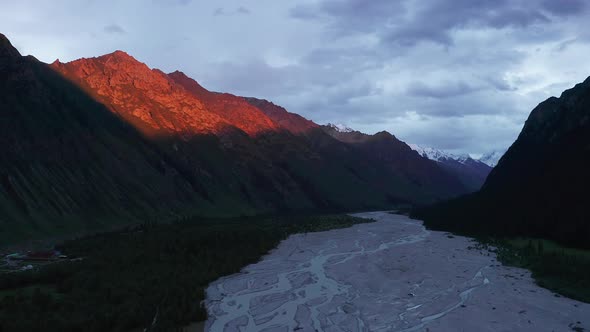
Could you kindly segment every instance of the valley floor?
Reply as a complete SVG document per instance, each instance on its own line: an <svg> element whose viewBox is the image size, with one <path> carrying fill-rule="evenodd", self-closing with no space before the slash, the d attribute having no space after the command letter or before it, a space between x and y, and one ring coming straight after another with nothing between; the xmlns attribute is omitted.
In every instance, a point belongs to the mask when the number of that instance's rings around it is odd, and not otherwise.
<svg viewBox="0 0 590 332"><path fill-rule="evenodd" d="M463 331L583 331L590 328L590 305L562 297L536 285L529 272L523 269L501 266L493 253L478 249L473 239L425 230L421 222L383 212L358 213L354 216L376 219L375 223L359 224L349 228L291 236L259 262L243 269L241 273L222 278L212 283L207 290L206 304L209 316L205 331Z"/></svg>

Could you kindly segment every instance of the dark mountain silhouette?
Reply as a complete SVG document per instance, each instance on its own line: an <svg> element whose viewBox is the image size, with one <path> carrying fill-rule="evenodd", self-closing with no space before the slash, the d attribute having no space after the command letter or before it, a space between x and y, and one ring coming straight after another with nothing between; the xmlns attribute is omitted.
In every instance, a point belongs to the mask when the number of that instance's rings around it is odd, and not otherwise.
<svg viewBox="0 0 590 332"><path fill-rule="evenodd" d="M425 203L451 197L462 192L454 177L442 173L435 163L407 160L406 154L396 152L407 147L390 135L379 149L371 150L379 141L360 146L335 139L314 123L267 101L208 91L179 71L169 74L150 68L121 51L98 57L48 65L29 57L22 57L2 34L0 41L0 143L0 238L14 241L56 234L63 234L149 220L169 220L185 216L232 216L305 211L323 211L384 208L401 203Z"/></svg>
<svg viewBox="0 0 590 332"><path fill-rule="evenodd" d="M43 63L30 56L22 57L4 36L0 35L0 147L0 238L12 241L43 235L66 233L82 229L95 229L156 216L163 217L189 212L190 207L196 206L203 210L213 206L194 179L186 176L155 146L140 135L134 127L124 122L108 109Z"/></svg>
<svg viewBox="0 0 590 332"><path fill-rule="evenodd" d="M590 218L588 192L590 184L590 93L590 78L566 91L558 98L552 97L541 103L532 111L519 136L489 175L480 192L416 211L415 216L423 219L432 227L470 233L541 237L555 240L565 245L590 248Z"/></svg>
<svg viewBox="0 0 590 332"><path fill-rule="evenodd" d="M449 172L459 178L466 188L467 188L471 191L476 191L480 189L493 168L480 161L469 158L460 161L452 158L447 159L442 159L438 162L441 167Z"/></svg>
<svg viewBox="0 0 590 332"><path fill-rule="evenodd" d="M373 135L369 135L356 131L339 131L336 127L328 125L322 127L326 133L339 140L347 143L355 147L364 158L385 167L393 173L398 175L400 179L406 182L408 190L419 188L426 191L431 191L434 196L443 196L450 191L454 196L469 191L460 181L457 177L451 175L434 162L426 158L420 156L405 143L399 140L393 135L385 131L380 132Z"/></svg>

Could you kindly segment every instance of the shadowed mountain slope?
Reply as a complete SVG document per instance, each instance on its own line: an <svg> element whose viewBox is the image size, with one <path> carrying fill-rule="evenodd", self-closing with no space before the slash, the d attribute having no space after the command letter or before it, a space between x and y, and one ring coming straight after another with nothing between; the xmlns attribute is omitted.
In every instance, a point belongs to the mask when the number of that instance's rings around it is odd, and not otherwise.
<svg viewBox="0 0 590 332"><path fill-rule="evenodd" d="M369 135L356 131L339 131L335 126L322 126L323 130L330 135L340 141L345 142L356 148L363 157L367 160L385 167L394 174L396 174L407 183L408 190L419 188L424 191L430 192L434 196L440 197L446 194L457 195L467 192L468 190L457 177L452 175L443 169L435 162L421 156L410 148L407 144L399 140L393 135L385 131L380 132L373 135Z"/></svg>
<svg viewBox="0 0 590 332"><path fill-rule="evenodd" d="M416 211L415 215L426 220L432 227L462 232L500 235L542 237L555 240L567 246L590 247L590 213L588 207L588 190L590 184L590 94L590 78L566 91L558 98L552 97L541 103L532 111L519 136L489 175L482 189L478 193Z"/></svg>
<svg viewBox="0 0 590 332"><path fill-rule="evenodd" d="M0 40L0 141L2 145L0 156L0 238L12 241L64 234L150 220L169 220L184 216L231 216L308 211L321 211L386 208L399 203L424 203L450 197L458 193L453 177L432 181L430 172L441 172L434 163L421 165L429 172L415 173L413 165L404 166L393 160L399 156L392 151L386 164L383 157L371 156L370 149L340 141L326 133L314 123L269 102L208 91L180 72L166 74L148 67L122 51L98 57L48 65L29 57L22 57L3 35ZM391 149L398 149L398 140L391 140Z"/></svg>
<svg viewBox="0 0 590 332"><path fill-rule="evenodd" d="M474 159L470 158L463 160L458 160L449 158L439 161L438 162L441 167L461 180L464 186L471 191L476 191L481 188L492 169L489 165Z"/></svg>
<svg viewBox="0 0 590 332"><path fill-rule="evenodd" d="M211 206L198 183L184 176L162 152L147 141L130 125L122 121L103 105L97 102L44 64L31 57L21 57L4 36L0 34L0 147L0 238L13 240L32 237L33 233L50 235L64 233L86 228L93 229L155 216L174 215L186 211L189 206L199 206L203 209Z"/></svg>

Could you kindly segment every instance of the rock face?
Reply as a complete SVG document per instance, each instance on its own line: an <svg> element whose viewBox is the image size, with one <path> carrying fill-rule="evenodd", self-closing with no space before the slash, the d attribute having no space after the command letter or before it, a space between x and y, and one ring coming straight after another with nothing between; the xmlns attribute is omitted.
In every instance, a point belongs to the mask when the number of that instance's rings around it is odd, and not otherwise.
<svg viewBox="0 0 590 332"><path fill-rule="evenodd" d="M77 60L66 64L56 61L50 66L77 85L147 136L154 137L176 133L195 134L215 133L219 131L225 126L231 126L223 118L205 108L202 101L194 97L165 74L158 70L152 70L122 51L116 52L95 58Z"/></svg>
<svg viewBox="0 0 590 332"><path fill-rule="evenodd" d="M551 97L537 106L531 113L518 138L489 175L482 189L476 194L441 204L417 213L424 216L428 224L435 227L446 228L467 232L492 233L504 235L518 235L553 239L566 245L590 248L590 215L587 198L590 185L590 95L590 78L564 93L559 98Z"/></svg>
<svg viewBox="0 0 590 332"><path fill-rule="evenodd" d="M299 134L308 132L319 127L317 124L297 114L289 112L284 108L266 100L254 98L244 98L247 102L261 110L263 112L271 119L282 128L287 130L295 134Z"/></svg>
<svg viewBox="0 0 590 332"><path fill-rule="evenodd" d="M238 128L251 135L255 135L260 133L277 131L279 126L261 110L247 102L244 98L225 93L217 93L211 92L205 89L194 80L185 75L184 73L177 71L167 75L174 81L181 86L204 104L206 110L219 116L232 126Z"/></svg>
<svg viewBox="0 0 590 332"><path fill-rule="evenodd" d="M425 203L447 198L462 192L453 176L443 175L434 163L424 160L419 164L408 164L404 158L417 158L397 151L408 147L391 136L385 139L387 147L371 150L371 140L362 146L337 139L326 133L316 124L267 101L207 91L195 81L180 72L167 74L147 66L121 51L98 57L48 65L29 57L21 57L3 35L0 39L0 136L0 238L3 242L64 234L150 220L169 220L189 215L216 216L233 216L306 210L325 211L383 208L402 203Z"/></svg>

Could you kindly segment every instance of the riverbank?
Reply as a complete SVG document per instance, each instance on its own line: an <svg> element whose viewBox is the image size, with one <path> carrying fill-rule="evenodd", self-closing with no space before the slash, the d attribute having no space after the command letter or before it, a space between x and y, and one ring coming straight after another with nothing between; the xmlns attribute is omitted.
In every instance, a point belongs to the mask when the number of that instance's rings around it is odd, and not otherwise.
<svg viewBox="0 0 590 332"><path fill-rule="evenodd" d="M204 297L204 290L209 283L223 276L235 273L245 266L254 263L291 234L319 231L351 226L358 223L365 223L369 220L342 215L316 215L204 220L200 219L189 219L167 224L149 224L64 242L56 248L73 260L54 263L20 272L0 274L0 328L3 332L22 331L130 331L147 328L150 332L175 331L182 327L195 327L194 322L205 320L207 314L200 304Z"/></svg>

